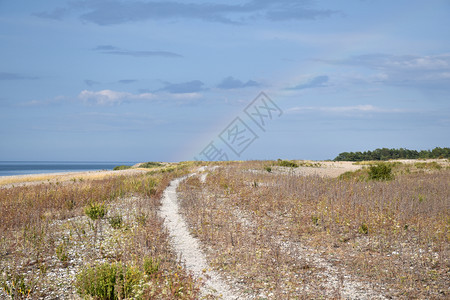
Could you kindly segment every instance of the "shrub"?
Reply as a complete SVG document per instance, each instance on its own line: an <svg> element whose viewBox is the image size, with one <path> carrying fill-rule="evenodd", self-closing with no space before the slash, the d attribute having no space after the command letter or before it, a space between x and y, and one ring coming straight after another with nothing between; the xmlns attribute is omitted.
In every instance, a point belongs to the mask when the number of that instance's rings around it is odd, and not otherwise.
<svg viewBox="0 0 450 300"><path fill-rule="evenodd" d="M135 215L136 221L139 225L144 226L145 226L146 222L147 222L148 218L147 214L143 212L141 212Z"/></svg>
<svg viewBox="0 0 450 300"><path fill-rule="evenodd" d="M118 166L117 166L112 169L114 170L124 170L132 168L132 166L122 165Z"/></svg>
<svg viewBox="0 0 450 300"><path fill-rule="evenodd" d="M290 167L297 168L298 166L295 162L284 160L282 160L278 162L278 165L281 166L286 167Z"/></svg>
<svg viewBox="0 0 450 300"><path fill-rule="evenodd" d="M144 259L144 263L143 266L145 274L149 276L154 274L158 272L159 268L159 262L156 260L148 257Z"/></svg>
<svg viewBox="0 0 450 300"><path fill-rule="evenodd" d="M68 255L67 246L65 241L57 246L55 250L57 258L64 264L66 264L67 263L69 258Z"/></svg>
<svg viewBox="0 0 450 300"><path fill-rule="evenodd" d="M362 168L364 169L361 169L353 171L348 171L340 175L338 178L342 180L347 180L366 181L367 179L367 174L368 172L366 168Z"/></svg>
<svg viewBox="0 0 450 300"><path fill-rule="evenodd" d="M369 179L374 180L389 180L393 179L392 168L389 164L383 163L382 164L378 164L376 165L370 166L368 174L369 174Z"/></svg>
<svg viewBox="0 0 450 300"><path fill-rule="evenodd" d="M101 219L106 215L107 211L106 207L104 204L92 203L84 209L85 214L90 218L95 221L96 220Z"/></svg>
<svg viewBox="0 0 450 300"><path fill-rule="evenodd" d="M360 232L358 233L365 234L367 235L369 233L369 229L367 225L368 224L362 223L359 228L358 230Z"/></svg>
<svg viewBox="0 0 450 300"><path fill-rule="evenodd" d="M270 173L272 170L273 169L269 166L267 166L266 165L265 170Z"/></svg>
<svg viewBox="0 0 450 300"><path fill-rule="evenodd" d="M96 299L117 299L132 298L135 291L133 289L140 281L144 276L136 266L128 266L119 262L113 264L107 262L100 264L85 267L77 274L75 285L79 294L83 297L90 296Z"/></svg>
<svg viewBox="0 0 450 300"><path fill-rule="evenodd" d="M14 272L11 274L8 272L4 278L0 278L0 286L6 294L10 296L12 300L13 299L26 299L30 298L30 296L34 288L34 283L28 282L23 274L18 274Z"/></svg>
<svg viewBox="0 0 450 300"><path fill-rule="evenodd" d="M116 215L109 218L108 221L111 227L115 229L120 229L122 227L123 223L123 219L121 215Z"/></svg>

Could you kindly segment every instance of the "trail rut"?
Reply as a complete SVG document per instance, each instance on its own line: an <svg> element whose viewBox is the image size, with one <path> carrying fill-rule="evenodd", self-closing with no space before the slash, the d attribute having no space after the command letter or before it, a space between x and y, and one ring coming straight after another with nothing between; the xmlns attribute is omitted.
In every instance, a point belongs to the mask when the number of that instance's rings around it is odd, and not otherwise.
<svg viewBox="0 0 450 300"><path fill-rule="evenodd" d="M168 230L170 235L171 241L176 252L181 258L187 269L193 272L195 276L202 279L204 283L203 294L212 294L223 299L239 299L227 284L221 280L219 275L215 272L210 270L204 254L201 250L198 240L190 235L187 225L179 211L178 199L176 190L180 182L187 177L185 177L173 180L164 192L162 199L162 205L160 211L161 217L164 217L164 224Z"/></svg>

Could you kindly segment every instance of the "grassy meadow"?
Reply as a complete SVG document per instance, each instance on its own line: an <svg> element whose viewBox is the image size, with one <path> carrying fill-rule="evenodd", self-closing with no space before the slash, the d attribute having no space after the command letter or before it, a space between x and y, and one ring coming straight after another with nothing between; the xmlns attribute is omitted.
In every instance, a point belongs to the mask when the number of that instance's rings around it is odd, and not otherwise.
<svg viewBox="0 0 450 300"><path fill-rule="evenodd" d="M247 162L228 165L212 171L203 183L196 177L189 178L180 187L184 214L194 233L204 244L212 265L247 291L249 297L253 295L276 299L310 299L349 298L358 298L358 294L347 291L354 285L363 291L372 291L369 298L376 298L380 295L393 298L412 299L448 298L450 282L449 278L450 170L446 161L443 166L432 163L416 162L408 165L400 162L389 163L373 166L378 173L367 167L344 174L337 178L298 175L295 170L302 162ZM384 172L389 172L390 177L379 176ZM280 170L279 165L285 166L284 171ZM309 168L321 167L316 164Z"/></svg>
<svg viewBox="0 0 450 300"><path fill-rule="evenodd" d="M200 285L186 270L170 246L167 233L163 226L163 221L157 214L162 193L172 179L188 173L193 164L179 164L154 172L149 170L145 173L103 176L99 173L94 176L90 173L72 180L63 175L61 182L56 174L49 177L55 180L33 184L0 188L0 298L23 299L29 298L36 299L79 299L92 296L102 299L142 298L147 299L195 299Z"/></svg>
<svg viewBox="0 0 450 300"><path fill-rule="evenodd" d="M196 172L181 183L178 190L181 212L188 224L191 234L198 239L210 265L217 272L246 299L324 299L389 297L396 299L448 299L450 282L449 240L450 214L450 170L448 161L370 162L348 163L346 169L331 162L287 161L209 162L140 165L140 172L117 171L115 175L88 175L76 177L46 177L33 185L4 181L0 187L0 298L29 299L210 299L214 296L201 294L202 282L192 275L172 248L168 234L158 213L162 193L172 179ZM207 168L202 179L197 167L202 165L216 166Z"/></svg>

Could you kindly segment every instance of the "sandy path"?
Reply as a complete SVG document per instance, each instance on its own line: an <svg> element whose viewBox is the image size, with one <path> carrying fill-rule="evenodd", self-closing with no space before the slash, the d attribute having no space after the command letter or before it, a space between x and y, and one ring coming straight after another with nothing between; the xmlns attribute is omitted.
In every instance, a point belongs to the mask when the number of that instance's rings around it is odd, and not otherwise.
<svg viewBox="0 0 450 300"><path fill-rule="evenodd" d="M168 230L170 235L171 241L177 253L185 263L187 269L193 272L196 277L202 278L205 284L203 291L205 295L211 293L224 299L239 299L239 297L233 294L229 286L221 280L218 274L210 269L205 257L200 248L199 241L190 235L187 225L179 211L177 195L176 190L180 182L187 177L185 177L173 180L164 192L162 199L162 205L160 210L160 214L164 219L164 224Z"/></svg>

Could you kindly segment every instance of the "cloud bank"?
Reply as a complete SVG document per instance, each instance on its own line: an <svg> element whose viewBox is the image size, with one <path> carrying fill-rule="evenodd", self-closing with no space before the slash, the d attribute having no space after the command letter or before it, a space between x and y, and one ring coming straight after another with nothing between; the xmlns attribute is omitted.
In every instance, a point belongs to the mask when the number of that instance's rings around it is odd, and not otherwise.
<svg viewBox="0 0 450 300"><path fill-rule="evenodd" d="M93 50L103 54L118 55L136 57L151 57L155 56L171 58L177 58L184 57L181 55L173 52L167 51L135 51L122 49L109 45L100 45L93 49Z"/></svg>
<svg viewBox="0 0 450 300"><path fill-rule="evenodd" d="M310 106L294 107L290 108L285 112L290 113L297 113L314 112L318 112L338 114L364 113L402 113L411 112L411 110L400 109L392 108L383 108L379 107L369 104L361 104L363 105L345 106Z"/></svg>
<svg viewBox="0 0 450 300"><path fill-rule="evenodd" d="M304 83L298 85L287 89L292 90L299 90L312 88L316 88L325 87L327 82L329 81L329 77L325 75L320 75L322 76L317 76Z"/></svg>
<svg viewBox="0 0 450 300"><path fill-rule="evenodd" d="M365 55L353 56L349 58L341 60L321 60L324 62L331 64L347 65L362 68L372 69L377 75L375 80L380 83L399 86L407 86L436 89L450 89L450 54L446 53L445 54L424 56L412 55L369 54Z"/></svg>
<svg viewBox="0 0 450 300"><path fill-rule="evenodd" d="M78 100L79 99L86 104L103 105L116 105L134 100L152 100L157 99L155 95L151 93L134 94L126 92L121 92L110 90L91 91L87 90L83 90L78 96Z"/></svg>
<svg viewBox="0 0 450 300"><path fill-rule="evenodd" d="M38 79L38 77L32 76L28 76L15 73L1 72L0 73L0 80L33 80Z"/></svg>
<svg viewBox="0 0 450 300"><path fill-rule="evenodd" d="M188 93L196 93L201 91L205 89L203 88L204 84L203 82L199 80L193 80L187 82L171 84L172 83L166 83L166 86L158 91L165 91L171 93L177 94Z"/></svg>
<svg viewBox="0 0 450 300"><path fill-rule="evenodd" d="M227 24L241 24L252 20L263 19L271 21L310 20L329 17L339 12L326 9L316 9L311 6L311 1L303 0L281 0L277 1L261 0L254 0L239 4L230 4L225 1L221 3L213 2L199 2L163 1L127 1L112 0L108 1L75 1L70 3L70 9L74 11L82 11L79 19L101 25L111 25L150 20L175 19L192 19L210 22L217 22ZM52 11L35 13L34 15L38 17L54 19L60 19L67 14L68 8L58 8Z"/></svg>
<svg viewBox="0 0 450 300"><path fill-rule="evenodd" d="M225 78L217 85L218 88L223 89L237 89L249 87L256 87L261 85L257 82L253 80L249 80L246 82L242 82L241 80L233 78L234 77L230 76Z"/></svg>

